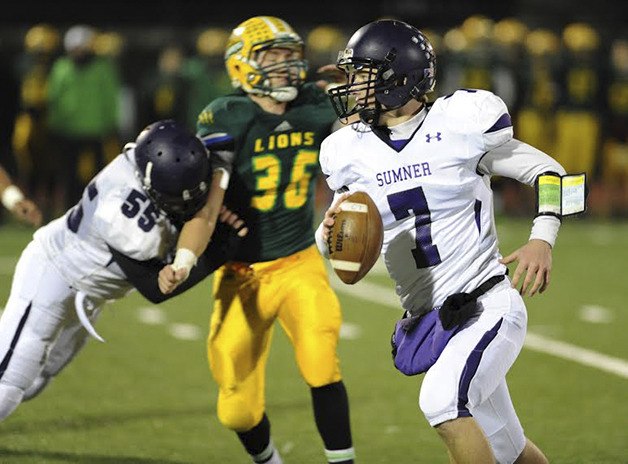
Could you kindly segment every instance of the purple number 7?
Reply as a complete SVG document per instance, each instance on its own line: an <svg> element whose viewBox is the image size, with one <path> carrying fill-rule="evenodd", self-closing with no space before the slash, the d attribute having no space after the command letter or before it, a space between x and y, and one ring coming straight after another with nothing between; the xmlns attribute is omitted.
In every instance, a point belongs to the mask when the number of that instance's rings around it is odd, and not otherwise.
<svg viewBox="0 0 628 464"><path fill-rule="evenodd" d="M429 209L422 187L417 187L412 189L391 194L387 196L390 209L396 220L401 220L407 218L413 213L415 217L416 240L417 248L411 250L416 264L417 269L435 266L441 262L441 258L437 246L432 243L431 230L431 218Z"/></svg>

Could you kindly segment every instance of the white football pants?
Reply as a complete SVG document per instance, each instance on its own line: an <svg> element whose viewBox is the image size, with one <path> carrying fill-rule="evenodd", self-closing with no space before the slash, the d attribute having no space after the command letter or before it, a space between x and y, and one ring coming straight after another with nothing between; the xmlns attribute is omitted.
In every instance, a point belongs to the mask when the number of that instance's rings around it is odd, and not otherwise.
<svg viewBox="0 0 628 464"><path fill-rule="evenodd" d="M76 314L74 303L77 290L71 287L59 274L52 265L38 243L33 241L24 250L17 264L8 301L0 321L0 420L6 418L25 399L29 399L36 395L45 387L49 380L65 367L85 344L88 334L81 324ZM101 301L88 317L94 322L102 306Z"/></svg>
<svg viewBox="0 0 628 464"><path fill-rule="evenodd" d="M527 315L523 300L516 289L511 288L511 280L507 279L477 300L483 312L468 323L466 327L452 338L437 361L426 373L420 390L419 405L430 425L434 426L455 418L473 416L483 430L490 443L498 463L502 464L514 462L523 450L526 441L522 427L512 404L506 382L506 374L516 359L523 345L526 331Z"/></svg>

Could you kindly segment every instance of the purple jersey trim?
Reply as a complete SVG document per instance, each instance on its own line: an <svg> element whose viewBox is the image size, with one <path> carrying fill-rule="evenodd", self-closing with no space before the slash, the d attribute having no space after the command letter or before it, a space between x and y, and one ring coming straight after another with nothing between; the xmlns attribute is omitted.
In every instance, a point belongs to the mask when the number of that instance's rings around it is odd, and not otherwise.
<svg viewBox="0 0 628 464"><path fill-rule="evenodd" d="M492 127L488 129L485 133L489 133L498 131L508 127L512 126L511 118L509 114L507 113L503 113L499 118Z"/></svg>
<svg viewBox="0 0 628 464"><path fill-rule="evenodd" d="M205 146L207 148L211 147L215 145L220 144L227 142L231 142L235 139L233 137L229 135L217 136L212 137L212 135L207 136L201 137L201 140Z"/></svg>
<svg viewBox="0 0 628 464"><path fill-rule="evenodd" d="M403 149L407 143L408 143L409 139L401 139L399 140L390 140L390 145L397 151L399 151Z"/></svg>
<svg viewBox="0 0 628 464"><path fill-rule="evenodd" d="M484 351L490 343L497 335L503 321L501 318L493 328L486 332L472 351L468 358L459 383L458 402L458 417L468 417L472 415L467 408L469 387L472 380L476 373Z"/></svg>
<svg viewBox="0 0 628 464"><path fill-rule="evenodd" d="M481 201L476 199L474 204L475 220L476 224L479 234L481 234L481 211L482 203Z"/></svg>
<svg viewBox="0 0 628 464"><path fill-rule="evenodd" d="M32 305L32 301L26 309L19 323L15 333L8 349L0 365L0 379L2 378L7 368L13 354L13 353L30 312Z"/></svg>

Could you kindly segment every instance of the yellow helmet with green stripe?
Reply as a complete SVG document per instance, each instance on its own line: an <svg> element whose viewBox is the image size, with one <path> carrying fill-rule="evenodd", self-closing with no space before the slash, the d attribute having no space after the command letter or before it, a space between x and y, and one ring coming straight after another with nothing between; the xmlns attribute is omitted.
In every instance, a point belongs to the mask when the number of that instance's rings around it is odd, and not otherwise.
<svg viewBox="0 0 628 464"><path fill-rule="evenodd" d="M305 81L307 69L307 63L303 58L303 41L288 23L279 18L268 16L256 16L245 21L237 26L232 32L227 43L225 55L225 64L233 86L241 89L250 94L269 96L279 101L290 101L297 97L299 86ZM272 48L288 49L297 51L296 58L278 62L265 66L259 64L261 53ZM287 84L276 88L271 85L271 76L283 74L287 79Z"/></svg>

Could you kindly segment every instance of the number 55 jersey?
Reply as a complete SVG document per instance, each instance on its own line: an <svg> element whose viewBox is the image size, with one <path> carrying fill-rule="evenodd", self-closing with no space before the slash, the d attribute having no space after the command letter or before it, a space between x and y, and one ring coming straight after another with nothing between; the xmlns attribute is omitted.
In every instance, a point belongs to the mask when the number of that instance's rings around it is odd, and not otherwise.
<svg viewBox="0 0 628 464"><path fill-rule="evenodd" d="M40 244L51 263L65 280L75 288L92 297L106 299L119 299L134 288L119 266L114 262L109 246L127 257L142 261L157 258L163 260L174 248L179 231L158 208L147 198L136 175L133 148L129 148L107 165L87 186L80 201L63 216L36 231L33 239Z"/></svg>
<svg viewBox="0 0 628 464"><path fill-rule="evenodd" d="M327 137L321 147L320 163L330 188L334 190L365 191L374 199L382 216L385 231L382 251L389 274L396 281L396 290L405 309L415 313L421 313L438 306L452 293L471 291L491 277L506 272L505 266L499 263L499 253L493 217L493 199L488 176L477 172L478 164L485 153L511 139L513 132L507 108L500 98L487 91L460 90L449 96L438 98L434 103L423 107L419 113L400 125L372 130L362 124L341 129Z"/></svg>

